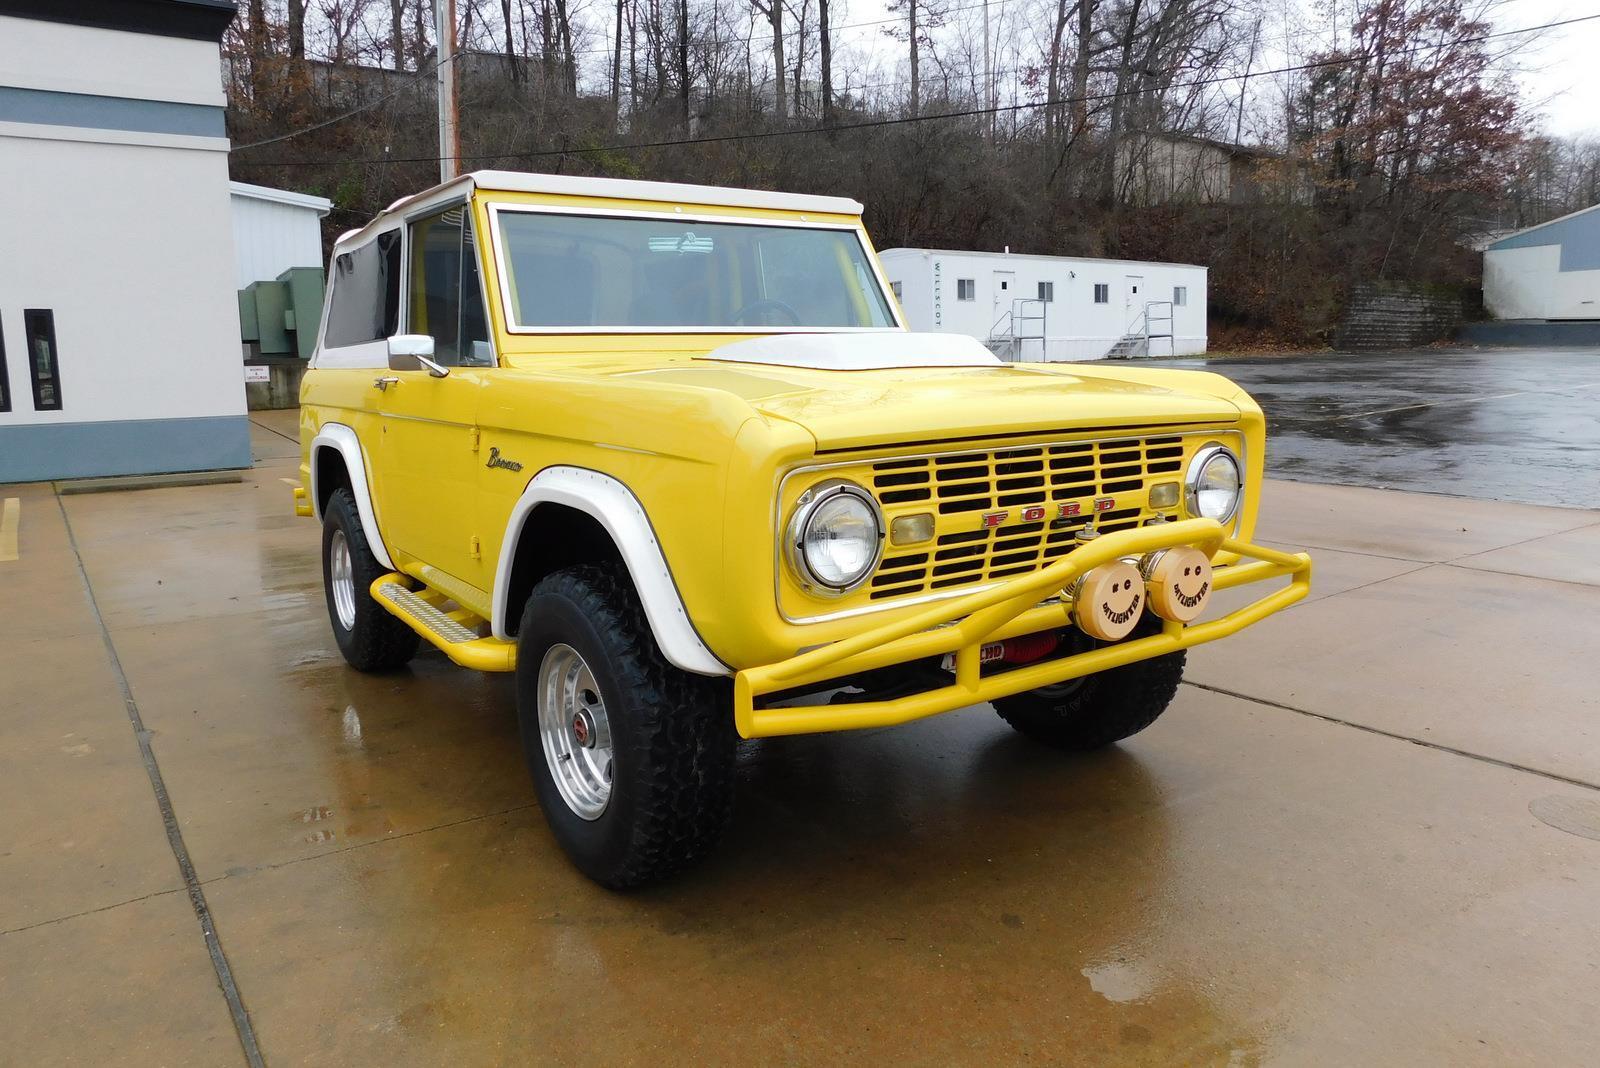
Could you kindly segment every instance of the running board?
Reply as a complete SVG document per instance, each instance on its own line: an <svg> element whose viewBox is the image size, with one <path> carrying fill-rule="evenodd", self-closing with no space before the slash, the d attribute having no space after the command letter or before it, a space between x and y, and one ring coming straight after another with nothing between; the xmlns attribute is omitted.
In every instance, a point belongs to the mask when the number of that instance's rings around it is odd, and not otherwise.
<svg viewBox="0 0 1600 1068"><path fill-rule="evenodd" d="M478 635L476 628L485 622L473 612L459 607L448 609L446 596L429 589L414 591L405 585L405 576L391 572L375 580L369 589L373 599L393 615L405 622L422 637L438 648L456 664L472 669L491 672L513 672L516 664L516 643Z"/></svg>

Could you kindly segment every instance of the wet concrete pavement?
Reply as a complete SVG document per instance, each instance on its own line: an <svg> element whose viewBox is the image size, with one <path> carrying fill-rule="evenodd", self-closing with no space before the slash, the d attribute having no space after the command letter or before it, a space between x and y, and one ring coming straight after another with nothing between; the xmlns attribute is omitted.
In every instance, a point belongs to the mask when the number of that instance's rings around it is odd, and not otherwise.
<svg viewBox="0 0 1600 1068"><path fill-rule="evenodd" d="M0 841L0 1064L223 1064L244 1061L241 1027L270 1063L924 1063L1594 1063L1600 1056L1600 839L1600 708L1592 666L1600 599L1600 513L1287 482L1268 485L1261 537L1275 544L1317 547L1315 597L1243 635L1196 651L1176 705L1151 729L1106 753L1068 758L1025 743L983 706L894 730L766 741L742 747L737 822L713 860L671 886L624 897L597 890L568 868L544 827L519 757L507 679L462 672L431 652L394 677L363 677L342 664L327 628L313 522L288 515L292 422L272 415L257 428L258 466L241 484L56 498L46 486L3 489L23 502L19 559L0 567L0 807L11 817ZM204 902L236 998L222 988L193 901ZM166 827L152 782L167 791L174 826ZM153 764L142 757L130 716L143 723ZM192 881L175 861L175 841L193 861Z"/></svg>
<svg viewBox="0 0 1600 1068"><path fill-rule="evenodd" d="M1268 473L1286 479L1411 490L1570 507L1600 508L1600 350L1431 350L1384 354L1334 354L1288 358L1152 361L1160 365L1210 369L1238 381L1259 401L1269 416Z"/></svg>

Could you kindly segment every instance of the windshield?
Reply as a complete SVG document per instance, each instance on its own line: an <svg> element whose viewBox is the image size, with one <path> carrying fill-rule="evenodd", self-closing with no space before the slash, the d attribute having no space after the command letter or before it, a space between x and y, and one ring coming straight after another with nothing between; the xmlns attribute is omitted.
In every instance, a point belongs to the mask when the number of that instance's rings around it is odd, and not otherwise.
<svg viewBox="0 0 1600 1068"><path fill-rule="evenodd" d="M762 332L801 329L887 328L897 326L855 229L556 214L502 208L497 212L510 313L515 329L576 328L635 331L700 329Z"/></svg>

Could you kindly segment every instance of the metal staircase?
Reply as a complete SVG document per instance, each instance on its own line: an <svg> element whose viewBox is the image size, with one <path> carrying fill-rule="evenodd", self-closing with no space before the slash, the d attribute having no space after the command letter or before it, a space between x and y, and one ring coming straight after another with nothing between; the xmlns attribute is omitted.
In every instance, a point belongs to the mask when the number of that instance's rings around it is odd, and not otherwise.
<svg viewBox="0 0 1600 1068"><path fill-rule="evenodd" d="M1036 298L1018 298L1013 301L1012 307L1001 315L992 326L985 345L1001 359L1010 362L1022 362L1028 354L1028 342L1037 345L1035 360L1045 360L1046 302Z"/></svg>
<svg viewBox="0 0 1600 1068"><path fill-rule="evenodd" d="M1169 301L1148 301L1130 326L1130 330L1113 343L1105 355L1107 359L1123 359L1145 357L1156 355L1175 355L1175 345L1173 325L1173 303ZM1151 340L1166 340L1167 353L1151 352Z"/></svg>

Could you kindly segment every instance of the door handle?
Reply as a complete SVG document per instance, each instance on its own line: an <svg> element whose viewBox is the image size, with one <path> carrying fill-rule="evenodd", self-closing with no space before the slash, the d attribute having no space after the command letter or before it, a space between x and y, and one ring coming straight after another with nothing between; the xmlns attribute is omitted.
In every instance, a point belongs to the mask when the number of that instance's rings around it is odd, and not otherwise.
<svg viewBox="0 0 1600 1068"><path fill-rule="evenodd" d="M380 391L385 391L391 385L400 383L400 379L395 376L385 376L375 379L374 383L374 387Z"/></svg>

